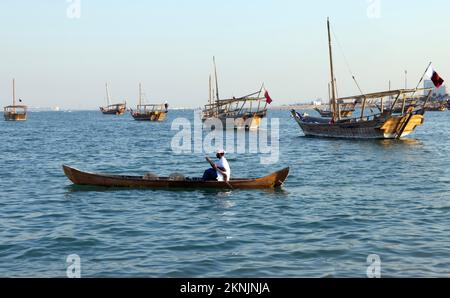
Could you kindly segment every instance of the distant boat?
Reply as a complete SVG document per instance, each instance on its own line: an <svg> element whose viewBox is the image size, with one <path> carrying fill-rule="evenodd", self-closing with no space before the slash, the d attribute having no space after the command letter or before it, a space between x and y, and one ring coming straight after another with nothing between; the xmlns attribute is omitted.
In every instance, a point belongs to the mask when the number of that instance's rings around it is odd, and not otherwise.
<svg viewBox="0 0 450 298"><path fill-rule="evenodd" d="M322 109L317 107L313 109L319 113L321 117L328 118L332 118L333 114L333 110L332 112L333 105L330 92L331 87L329 83L328 87L329 99L329 105L328 109ZM345 118L350 117L352 116L354 111L355 111L355 104L353 103L348 103L346 104L341 106L341 110L340 111L341 117ZM336 82L335 80L335 84L336 86ZM337 94L337 89L336 92Z"/></svg>
<svg viewBox="0 0 450 298"><path fill-rule="evenodd" d="M108 88L108 84L107 83L105 84L106 88L107 106L103 107L100 107L100 110L103 114L108 115L123 115L126 111L126 103L127 102L123 103L110 104L110 97Z"/></svg>
<svg viewBox="0 0 450 298"><path fill-rule="evenodd" d="M299 113L294 110L291 111L292 115L306 136L311 136L335 138L370 139L391 139L400 138L413 132L417 126L422 125L424 121L425 107L431 97L432 89L405 89L390 91L385 91L342 98L337 98L334 73L330 25L329 19L327 22L331 80L331 107L332 115L331 119L315 117ZM340 111L342 107L350 104L361 106L360 117L344 118ZM406 108L406 99L413 99L416 93L421 90L428 91L428 96L419 98L424 99L422 104ZM385 98L394 98L390 108L386 109L384 107L386 103ZM393 109L400 103L402 108L400 114L394 114ZM380 102L380 113L375 113L371 108Z"/></svg>
<svg viewBox="0 0 450 298"><path fill-rule="evenodd" d="M426 111L437 111L442 112L446 110L447 108L447 104L445 102L435 101L433 102L429 102L426 107L425 106Z"/></svg>
<svg viewBox="0 0 450 298"><path fill-rule="evenodd" d="M134 119L138 121L151 121L160 122L165 120L168 109L168 103L160 104L142 104L142 87L139 83L139 102L137 106L136 110L131 110L131 114Z"/></svg>
<svg viewBox="0 0 450 298"><path fill-rule="evenodd" d="M270 96L268 95L267 91L263 92L263 88L256 92L239 98L221 99L219 97L217 74L215 59L213 58L215 77L215 91L212 87L211 75L209 81L209 97L208 104L204 106L201 117L203 122L207 121L209 119L219 119L221 122L224 129L228 129L227 123L230 118L234 129L244 129L251 130L258 129L262 120L267 114L267 104L271 102Z"/></svg>
<svg viewBox="0 0 450 298"><path fill-rule="evenodd" d="M15 79L13 79L13 84L12 88L13 90L13 94L12 105L4 107L4 119L7 121L26 121L27 119L27 106L25 105L16 105L16 100L15 83ZM19 101L21 101L20 98Z"/></svg>

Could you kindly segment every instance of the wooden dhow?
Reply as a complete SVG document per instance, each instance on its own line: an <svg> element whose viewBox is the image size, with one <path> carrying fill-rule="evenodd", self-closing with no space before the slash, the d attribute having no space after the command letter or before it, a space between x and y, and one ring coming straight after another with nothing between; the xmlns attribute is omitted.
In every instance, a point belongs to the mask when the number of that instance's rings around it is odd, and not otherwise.
<svg viewBox="0 0 450 298"><path fill-rule="evenodd" d="M423 124L426 104L431 99L432 89L404 89L366 94L342 98L337 98L335 82L330 27L330 23L327 19L331 81L331 119L312 117L306 114L299 113L294 110L291 111L292 115L306 136L311 136L337 138L368 139L391 139L400 138L410 134L414 131L416 127ZM360 115L352 118L344 118L341 112L341 108L350 104L360 107ZM388 99L395 98L389 108L385 110L385 105ZM416 101L416 106L407 107L407 99ZM393 113L397 104L401 104L401 108L400 113ZM415 95L420 91L428 92L426 97ZM376 112L371 108L379 104L379 111ZM424 75L419 83L423 80Z"/></svg>
<svg viewBox="0 0 450 298"><path fill-rule="evenodd" d="M26 121L27 119L27 109L28 109L26 105L17 105L16 102L15 80L16 79L13 79L12 88L12 105L6 106L4 108L4 117L5 121ZM19 101L21 101L20 98Z"/></svg>
<svg viewBox="0 0 450 298"><path fill-rule="evenodd" d="M204 188L225 189L269 189L281 187L287 178L289 173L289 167L260 178L240 178L232 179L227 182L211 181L204 181L200 178L187 178L178 176L174 177L158 177L154 175L134 176L113 175L84 172L76 169L69 166L63 165L63 170L68 179L77 185L108 187L142 188L159 189L200 189Z"/></svg>
<svg viewBox="0 0 450 298"><path fill-rule="evenodd" d="M235 97L228 99L220 99L215 59L213 56L215 89L212 85L212 76L209 77L209 99L207 104L202 111L201 118L204 123L209 120L213 123L218 119L224 129L240 129L253 130L258 129L261 124L262 119L267 116L267 107L272 101L266 89L262 86L260 90L251 94L237 98Z"/></svg>
<svg viewBox="0 0 450 298"><path fill-rule="evenodd" d="M131 110L131 114L134 119L138 121L155 121L160 122L165 120L168 112L168 103L162 104L143 104L142 101L143 94L142 91L142 87L139 83L139 102L135 110Z"/></svg>
<svg viewBox="0 0 450 298"><path fill-rule="evenodd" d="M112 104L110 102L110 96L107 82L105 85L106 89L106 92L107 106L103 107L100 107L100 110L103 114L108 115L123 115L126 111L126 102L122 103L118 103Z"/></svg>

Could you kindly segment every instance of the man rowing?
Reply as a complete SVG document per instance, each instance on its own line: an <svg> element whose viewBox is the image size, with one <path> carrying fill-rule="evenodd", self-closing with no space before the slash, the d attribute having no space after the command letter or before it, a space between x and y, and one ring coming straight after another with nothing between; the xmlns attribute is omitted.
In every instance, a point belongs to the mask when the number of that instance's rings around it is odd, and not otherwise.
<svg viewBox="0 0 450 298"><path fill-rule="evenodd" d="M226 158L225 157L225 153L227 153L223 150L218 150L216 153L216 157L220 160L216 163L213 163L208 157L207 159L210 163L211 164L211 168L205 171L203 176L203 180L208 181L229 181L231 177L231 170L228 162Z"/></svg>

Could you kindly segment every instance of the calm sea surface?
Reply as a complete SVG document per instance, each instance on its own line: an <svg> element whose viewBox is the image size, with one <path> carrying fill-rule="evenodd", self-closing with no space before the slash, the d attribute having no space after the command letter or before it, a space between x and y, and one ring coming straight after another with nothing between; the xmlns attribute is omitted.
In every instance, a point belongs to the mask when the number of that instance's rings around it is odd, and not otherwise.
<svg viewBox="0 0 450 298"><path fill-rule="evenodd" d="M366 277L368 254L380 255L382 276L450 276L450 112L431 112L426 115L426 123L408 138L400 141L358 141L305 138L288 111L272 111L269 116L280 118L280 161L274 165L260 165L258 154L230 154L229 159L234 176L259 176L287 166L291 166L291 173L282 191L230 191L198 190L185 191L119 190L74 187L63 174L61 164L68 164L84 170L110 173L141 174L152 172L162 175L178 172L197 177L208 167L202 154L175 155L169 145L176 132L170 130L172 119L179 117L194 118L193 111L171 111L165 123L142 123L134 121L127 115L121 117L105 116L97 112L52 112L30 113L28 121L23 123L0 122L0 277L65 277L67 255L76 254L81 258L81 275L87 277Z"/></svg>

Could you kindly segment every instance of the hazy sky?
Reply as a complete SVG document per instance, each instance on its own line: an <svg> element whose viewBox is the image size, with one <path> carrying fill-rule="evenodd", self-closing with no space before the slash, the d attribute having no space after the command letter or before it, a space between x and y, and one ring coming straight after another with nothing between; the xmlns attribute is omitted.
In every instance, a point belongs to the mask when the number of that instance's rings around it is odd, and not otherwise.
<svg viewBox="0 0 450 298"><path fill-rule="evenodd" d="M329 77L326 26L326 17L331 16L333 29L344 51L335 45L336 74L339 85L339 96L358 94L344 60L344 53L364 92L386 90L390 79L394 87L404 87L404 69L408 70L409 87L416 85L428 62L432 61L438 72L450 81L450 2L443 0L383 0L305 1L233 0L147 1L81 0L81 13L79 19L67 17L67 8L72 4L65 0L0 0L0 104L5 105L11 101L11 78L16 78L18 96L31 106L56 106L74 108L95 108L105 103L104 82L109 82L111 95L115 101L126 99L131 106L137 103L138 83L142 83L150 102L161 102L166 99L174 106L198 107L206 102L208 94L208 76L212 68L212 55L217 57L221 97L245 95L258 89L264 81L276 105L327 97L327 84Z"/></svg>

